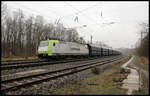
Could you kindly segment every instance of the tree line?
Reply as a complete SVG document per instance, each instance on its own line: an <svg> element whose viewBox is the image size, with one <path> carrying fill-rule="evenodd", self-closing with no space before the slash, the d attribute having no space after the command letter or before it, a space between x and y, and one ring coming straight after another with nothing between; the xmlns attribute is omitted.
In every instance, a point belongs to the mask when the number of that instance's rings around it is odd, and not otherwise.
<svg viewBox="0 0 150 96"><path fill-rule="evenodd" d="M140 56L149 57L149 24L144 22L143 22L140 24L142 28L141 32L140 30L141 39L138 46L137 46L136 50L136 54L138 54ZM145 33L145 37L144 35ZM143 37L145 38L142 38Z"/></svg>
<svg viewBox="0 0 150 96"><path fill-rule="evenodd" d="M39 44L41 40L55 39L59 40L76 42L81 43L86 43L84 39L81 37L79 35L76 29L72 28L65 28L63 24L59 23L55 24L51 23L46 23L46 22L42 16L38 16L34 17L35 16L30 16L26 17L22 10L14 11L13 14L9 14L7 7L7 5L2 3L2 14L1 21L2 19L1 26L1 46L2 44L1 51L2 57L8 57L17 56L21 57L36 56L37 54L37 49Z"/></svg>

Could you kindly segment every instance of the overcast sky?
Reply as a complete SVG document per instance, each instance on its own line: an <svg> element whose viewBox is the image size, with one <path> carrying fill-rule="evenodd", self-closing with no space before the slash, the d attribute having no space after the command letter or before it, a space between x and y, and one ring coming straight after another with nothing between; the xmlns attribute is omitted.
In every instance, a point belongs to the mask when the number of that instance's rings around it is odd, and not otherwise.
<svg viewBox="0 0 150 96"><path fill-rule="evenodd" d="M57 2L59 1L53 2L55 1L47 2L49 1L39 2L27 2L24 1L20 2L5 2L8 6L8 8L12 11L19 9L21 9L25 14L27 16L33 15L34 16L40 15L43 16L48 23L54 23L55 20L60 18L60 22L64 24L64 26L68 28L75 27L76 27L79 33L86 41L90 41L90 35L94 36L93 37L93 41L100 41L105 43L114 48L121 48L119 47L127 48L131 48L131 46L135 44L140 36L137 32L141 29L138 25L138 24L143 21L148 22L149 18L148 8L149 6L148 2L125 2L121 1L121 2L117 1L113 2L97 1L92 2L90 1L82 1L77 2L69 1L64 2L66 1ZM87 25L87 27L78 27L76 26L81 26L83 25ZM77 16L78 17L78 21L74 21Z"/></svg>

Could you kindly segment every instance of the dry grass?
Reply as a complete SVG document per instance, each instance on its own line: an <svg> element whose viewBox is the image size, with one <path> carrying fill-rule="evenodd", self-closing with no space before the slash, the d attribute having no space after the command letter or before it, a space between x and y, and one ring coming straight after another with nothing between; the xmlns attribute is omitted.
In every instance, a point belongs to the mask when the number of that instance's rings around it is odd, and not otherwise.
<svg viewBox="0 0 150 96"><path fill-rule="evenodd" d="M142 55L141 59L144 64L149 64L149 58L143 57Z"/></svg>
<svg viewBox="0 0 150 96"><path fill-rule="evenodd" d="M26 57L28 58L22 57L11 57L7 58L1 57L2 62L3 61L12 60L28 60L37 59L39 57L35 56L31 56L33 57Z"/></svg>
<svg viewBox="0 0 150 96"><path fill-rule="evenodd" d="M120 94L125 95L127 91L128 90L124 89L120 88L120 87L122 84L122 82L114 82L113 79L116 78L121 78L122 80L126 78L128 74L126 73L120 74L120 70L121 70L120 66L126 62L129 58L125 60L116 64L113 64L109 66L105 67L105 69L101 70L100 70L100 74L98 74L89 78L84 79L83 81L79 81L79 83L74 83L66 85L67 86L63 88L58 90L51 94L71 95L76 95L81 94L86 95L84 94L92 95L90 94L95 95L102 95L100 94L105 95L103 94L108 95L122 95ZM99 71L98 69L93 70L95 71Z"/></svg>
<svg viewBox="0 0 150 96"><path fill-rule="evenodd" d="M137 56L135 56L135 60L133 61L133 65L135 65L140 68L141 68L146 71L149 71L149 64L145 64L140 62L141 59L142 61L141 57Z"/></svg>
<svg viewBox="0 0 150 96"><path fill-rule="evenodd" d="M149 60L148 58L135 56L134 61L133 59L133 63L129 64L128 67L133 68L135 66L148 72L149 72L148 66L149 68L148 64ZM135 91L134 90L133 95L148 95L149 93L148 88L149 90L149 80L150 79L146 78L146 74L142 72L141 71L142 85L141 91ZM139 59L141 59L143 63L144 64L141 63ZM139 73L139 70L138 71Z"/></svg>

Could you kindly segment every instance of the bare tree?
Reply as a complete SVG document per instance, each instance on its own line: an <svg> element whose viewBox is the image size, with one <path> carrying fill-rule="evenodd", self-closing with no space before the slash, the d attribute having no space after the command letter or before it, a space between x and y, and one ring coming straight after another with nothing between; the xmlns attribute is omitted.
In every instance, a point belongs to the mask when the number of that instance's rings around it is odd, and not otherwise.
<svg viewBox="0 0 150 96"><path fill-rule="evenodd" d="M6 4L2 2L1 5L1 12L2 16L1 14L2 18L1 16L2 23L3 25L4 19L5 19L7 15L8 9Z"/></svg>
<svg viewBox="0 0 150 96"><path fill-rule="evenodd" d="M148 31L149 27L149 24L144 22L143 22L141 23L140 24L141 28L142 26L142 30L140 32L141 37L140 38L140 42L138 43L140 43L138 47L137 45L136 51L138 55L143 56L149 57L149 29ZM144 34L145 34L145 35L144 36Z"/></svg>
<svg viewBox="0 0 150 96"><path fill-rule="evenodd" d="M55 24L57 25L46 23L45 24L44 18L41 16L37 16L34 18L33 16L27 17L25 17L25 16L21 10L20 10L13 12L13 15L5 15L5 17L3 20L5 21L1 28L2 28L2 40L1 38L2 46L2 56L6 57L13 56L23 56L21 57L35 56L37 52L38 46L41 40L54 39L62 40L67 41L82 43L84 42L84 40L81 36L80 38L79 35L77 31L75 29L71 28L69 29L65 28L63 24L59 23Z"/></svg>
<svg viewBox="0 0 150 96"><path fill-rule="evenodd" d="M33 17L32 16L28 18L25 22L25 29L26 27L25 31L26 33L25 34L26 38L26 42L25 47L26 51L25 54L26 52L26 57L29 56L31 56L32 51L32 47L31 42L32 44L31 40L32 36L31 38L32 35L31 35L33 31Z"/></svg>

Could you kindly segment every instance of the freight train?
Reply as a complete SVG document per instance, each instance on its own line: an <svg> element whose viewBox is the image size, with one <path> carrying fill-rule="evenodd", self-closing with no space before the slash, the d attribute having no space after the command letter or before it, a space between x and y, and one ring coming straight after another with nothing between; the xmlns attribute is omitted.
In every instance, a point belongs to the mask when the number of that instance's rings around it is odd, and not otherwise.
<svg viewBox="0 0 150 96"><path fill-rule="evenodd" d="M105 56L120 55L121 53L121 52L107 48L98 46L99 45L93 44L83 44L72 42L68 42L56 40L44 40L46 41L41 41L39 46L38 49L38 57L41 58L49 57L50 58L62 58L71 57L75 58L82 57L88 57L101 56Z"/></svg>

